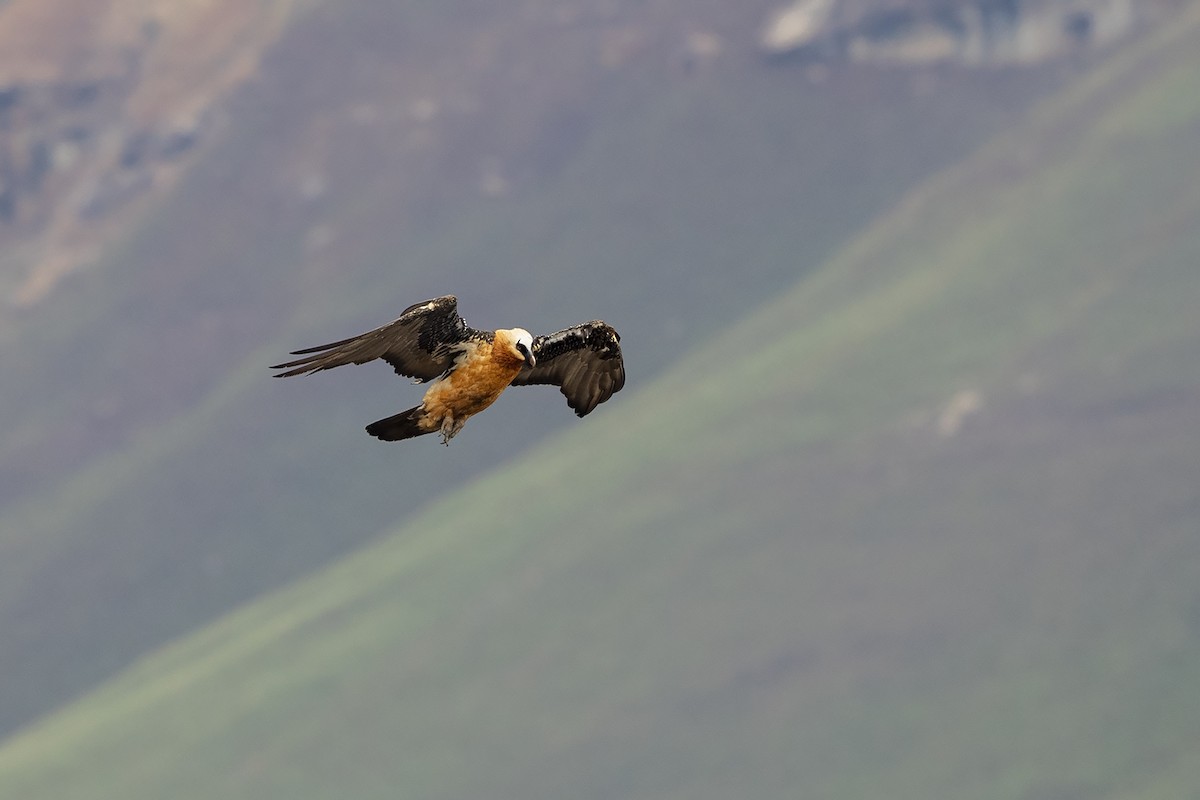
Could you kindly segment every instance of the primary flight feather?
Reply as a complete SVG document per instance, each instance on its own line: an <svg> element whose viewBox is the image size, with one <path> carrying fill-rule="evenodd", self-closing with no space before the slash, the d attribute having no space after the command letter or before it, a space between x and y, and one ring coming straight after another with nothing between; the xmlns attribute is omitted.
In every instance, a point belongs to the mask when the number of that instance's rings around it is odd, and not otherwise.
<svg viewBox="0 0 1200 800"><path fill-rule="evenodd" d="M271 367L280 371L275 377L288 377L382 358L399 374L430 384L420 405L366 426L369 434L389 442L437 432L447 445L469 418L490 406L509 385L557 385L573 411L582 418L622 388L625 380L619 334L599 319L535 338L523 328L483 331L470 328L458 313L456 297L448 295L410 306L395 321L359 336L291 353L301 358Z"/></svg>

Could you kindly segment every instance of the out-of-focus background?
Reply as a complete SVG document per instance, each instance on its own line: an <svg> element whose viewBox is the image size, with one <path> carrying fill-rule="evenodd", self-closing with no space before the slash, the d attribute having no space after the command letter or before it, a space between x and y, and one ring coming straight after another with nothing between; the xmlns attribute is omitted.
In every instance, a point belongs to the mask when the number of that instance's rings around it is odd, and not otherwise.
<svg viewBox="0 0 1200 800"><path fill-rule="evenodd" d="M6 0L0 9L0 797L36 798L829 798L1194 799L1200 782L1200 3L1188 0L516 0ZM453 292L471 325L547 331L599 316L623 333L628 387L581 423L552 388L513 389L444 449L434 437L385 446L361 427L415 403L420 393L379 364L277 382L266 368L289 352L387 323L410 303Z"/></svg>

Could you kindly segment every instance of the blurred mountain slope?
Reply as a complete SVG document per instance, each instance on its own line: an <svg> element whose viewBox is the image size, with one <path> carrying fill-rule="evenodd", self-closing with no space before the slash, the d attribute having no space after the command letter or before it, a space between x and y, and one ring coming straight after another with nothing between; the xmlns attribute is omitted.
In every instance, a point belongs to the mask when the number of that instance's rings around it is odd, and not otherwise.
<svg viewBox="0 0 1200 800"><path fill-rule="evenodd" d="M1157 798L1187 796L1200 776L1200 623L1197 456L1200 451L1200 320L1192 311L1200 289L1200 183L1194 151L1200 104L1192 79L1200 60L1200 15L1195 13L1038 109L1030 121L924 186L820 268L602 415L438 501L390 536L144 660L84 700L11 739L0 752L0 791L19 797L395 797L795 797Z"/></svg>
<svg viewBox="0 0 1200 800"><path fill-rule="evenodd" d="M5 248L1 289L9 307L2 320L7 331L20 324L20 311L39 305L65 277L95 260L109 242L138 221L154 201L161 199L194 162L199 145L215 136L223 100L257 73L261 55L276 42L299 4L291 0L245 3L216 0L182 3L135 0L12 0L0 7L0 241Z"/></svg>
<svg viewBox="0 0 1200 800"><path fill-rule="evenodd" d="M547 330L601 316L626 337L633 388L809 269L930 170L954 160L1018 116L1030 98L1077 73L1071 66L1020 75L771 69L753 50L764 4L604 3L569 6L541 0L493 9L473 3L260 3L222 12L220 3L162 4L155 24L133 26L116 0L87 7L137 44L147 67L101 83L89 105L38 121L61 84L88 97L85 66L48 85L27 78L28 125L9 132L62 133L45 146L55 152L80 124L79 156L44 180L48 208L89 226L88 257L47 274L37 246L9 248L11 300L3 316L0 467L0 731L12 728L109 676L140 654L376 536L462 481L505 462L547 434L576 422L554 391L532 389L501 403L451 447L385 447L362 434L363 424L412 403L418 392L376 365L290 382L271 381L265 368L291 349L349 335L387 321L410 302L454 291L472 324ZM51 188L88 164L115 194L99 206L55 203ZM198 129L170 125L200 95L206 98ZM40 236L36 214L22 218L20 200L10 236ZM175 105L150 102L168 82L192 88ZM244 59L257 70L172 71L175 62L232 68ZM187 130L196 136L182 152L167 145ZM4 11L68 8L12 3ZM33 275L50 275L31 295Z"/></svg>

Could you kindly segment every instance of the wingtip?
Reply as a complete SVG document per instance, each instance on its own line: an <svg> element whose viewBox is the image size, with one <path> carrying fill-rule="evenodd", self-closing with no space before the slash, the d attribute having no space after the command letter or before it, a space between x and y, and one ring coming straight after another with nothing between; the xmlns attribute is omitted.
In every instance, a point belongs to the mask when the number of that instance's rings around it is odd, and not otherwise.
<svg viewBox="0 0 1200 800"><path fill-rule="evenodd" d="M314 368L309 365L298 366L294 363L283 363L285 364L275 365L268 368L272 370L285 370L272 376L272 377L279 378L289 377L306 374L313 372L321 368Z"/></svg>

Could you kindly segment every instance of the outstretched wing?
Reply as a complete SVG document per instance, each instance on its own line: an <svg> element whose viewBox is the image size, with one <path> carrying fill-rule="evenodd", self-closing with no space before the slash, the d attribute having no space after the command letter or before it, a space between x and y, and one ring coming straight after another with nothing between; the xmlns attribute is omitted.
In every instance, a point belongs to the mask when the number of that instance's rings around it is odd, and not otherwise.
<svg viewBox="0 0 1200 800"><path fill-rule="evenodd" d="M559 386L570 407L578 416L583 417L622 388L625 381L625 375L619 336L613 328L602 321L596 320L535 338L531 349L537 365L532 368L525 366L511 385L551 384Z"/></svg>
<svg viewBox="0 0 1200 800"><path fill-rule="evenodd" d="M391 365L398 374L426 381L438 377L452 365L459 346L468 339L486 337L484 333L469 328L457 311L457 298L451 294L411 306L391 323L361 335L321 346L294 351L292 355L304 356L296 360L272 366L271 369L285 370L274 377L286 377L310 373L348 364L360 364L380 358Z"/></svg>

